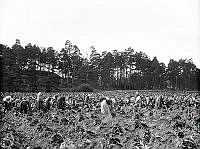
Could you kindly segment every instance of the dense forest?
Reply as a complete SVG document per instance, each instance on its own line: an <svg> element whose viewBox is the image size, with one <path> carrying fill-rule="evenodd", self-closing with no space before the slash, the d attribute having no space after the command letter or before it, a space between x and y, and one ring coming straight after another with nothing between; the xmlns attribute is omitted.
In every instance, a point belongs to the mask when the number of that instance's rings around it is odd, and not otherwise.
<svg viewBox="0 0 200 149"><path fill-rule="evenodd" d="M77 45L73 45L68 39L65 44L65 45L61 50L51 47L45 48L29 43L24 47L21 46L19 38L11 48L0 43L1 72L1 91L36 91L40 90L51 91L59 91L62 89L69 89L84 83L90 84L92 86L97 89L112 90L114 89L119 90L141 90L145 89L152 90L168 89L181 90L199 90L200 82L200 69L193 63L191 59L181 59L177 61L172 59L170 59L167 66L156 58L150 59L148 55L143 52L134 49L130 47L121 51L114 50L110 52L105 51L99 54L93 45L89 49L91 52L89 58L84 57Z"/></svg>

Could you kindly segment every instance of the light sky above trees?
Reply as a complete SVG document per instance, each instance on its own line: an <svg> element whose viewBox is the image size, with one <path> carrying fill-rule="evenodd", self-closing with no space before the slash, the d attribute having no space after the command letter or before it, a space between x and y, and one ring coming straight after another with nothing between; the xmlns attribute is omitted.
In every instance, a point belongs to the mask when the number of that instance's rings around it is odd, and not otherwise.
<svg viewBox="0 0 200 149"><path fill-rule="evenodd" d="M0 43L11 46L15 43L15 39L20 39L22 46L26 45L30 42L37 45L46 47L53 46L55 50L61 50L64 46L66 40L70 40L71 42L79 47L84 55L89 55L91 51L89 47L93 45L99 52L106 51L104 50L111 51L115 49L120 51L130 46L137 51L142 51L153 58L153 56L157 56L158 60L167 64L170 58L177 60L181 58L192 58L194 63L200 68L200 1L198 0L53 0L0 0Z"/></svg>

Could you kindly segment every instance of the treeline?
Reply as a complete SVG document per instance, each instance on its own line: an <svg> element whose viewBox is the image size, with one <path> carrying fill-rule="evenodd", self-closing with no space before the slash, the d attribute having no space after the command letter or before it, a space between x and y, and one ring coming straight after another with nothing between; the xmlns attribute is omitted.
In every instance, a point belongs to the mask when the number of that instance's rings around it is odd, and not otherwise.
<svg viewBox="0 0 200 149"><path fill-rule="evenodd" d="M197 68L191 59L181 59L178 61L170 59L167 67L155 57L151 60L145 53L140 51L138 52L130 47L121 51L114 50L110 52L105 51L99 54L93 45L90 47L91 53L88 59L82 55L80 50L77 45L73 45L69 40L66 41L65 46L59 52L52 47L44 48L30 43L23 47L21 46L20 41L17 39L15 44L11 47L0 44L1 66L1 89L4 91L28 91L45 90L49 91L75 87L83 83L87 83L98 89L104 89L109 90L116 89L120 90L125 89L125 90L134 89L166 89L189 90L198 90L200 85L200 69Z"/></svg>

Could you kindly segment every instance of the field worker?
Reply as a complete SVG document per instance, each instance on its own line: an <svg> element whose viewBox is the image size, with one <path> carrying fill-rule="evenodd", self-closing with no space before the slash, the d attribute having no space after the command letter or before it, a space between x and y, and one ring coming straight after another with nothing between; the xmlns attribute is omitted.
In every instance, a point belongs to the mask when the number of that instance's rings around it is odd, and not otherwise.
<svg viewBox="0 0 200 149"><path fill-rule="evenodd" d="M30 109L31 108L32 110L36 110L37 106L36 108L37 103L35 101L35 97L33 95L29 96Z"/></svg>
<svg viewBox="0 0 200 149"><path fill-rule="evenodd" d="M159 107L160 103L160 96L158 95L156 96L155 105L155 106L156 111Z"/></svg>
<svg viewBox="0 0 200 149"><path fill-rule="evenodd" d="M37 99L35 100L39 101L40 99L41 93L40 91L37 95Z"/></svg>
<svg viewBox="0 0 200 149"><path fill-rule="evenodd" d="M169 110L170 108L173 104L174 100L174 96L172 96L168 98L166 102L166 106Z"/></svg>
<svg viewBox="0 0 200 149"><path fill-rule="evenodd" d="M13 96L11 99L10 97L10 102L9 103L11 111L12 109L15 105L15 100Z"/></svg>
<svg viewBox="0 0 200 149"><path fill-rule="evenodd" d="M71 105L72 105L72 100L73 100L72 96L69 96L68 99L68 104Z"/></svg>
<svg viewBox="0 0 200 149"><path fill-rule="evenodd" d="M60 109L65 110L66 102L65 103L65 98L66 97L62 96L58 98L57 103L57 108Z"/></svg>
<svg viewBox="0 0 200 149"><path fill-rule="evenodd" d="M108 97L105 97L101 98L101 113L105 115L111 115L111 112L112 108L111 110L112 104L112 99L111 101Z"/></svg>
<svg viewBox="0 0 200 149"><path fill-rule="evenodd" d="M113 97L109 99L113 102L112 103L111 107L114 108L116 107L117 103L115 98Z"/></svg>
<svg viewBox="0 0 200 149"><path fill-rule="evenodd" d="M57 102L59 95L57 93L56 96L55 94L50 102L51 102L52 107L56 107Z"/></svg>
<svg viewBox="0 0 200 149"><path fill-rule="evenodd" d="M163 97L164 96L161 95L157 96L155 104L155 109L161 109L162 108L164 103L163 98Z"/></svg>
<svg viewBox="0 0 200 149"><path fill-rule="evenodd" d="M25 98L21 101L20 106L20 113L25 114L26 114L29 112L27 111L31 111L30 103L28 98L25 99Z"/></svg>
<svg viewBox="0 0 200 149"><path fill-rule="evenodd" d="M135 103L135 97L136 96L132 95L131 94L130 101L131 104Z"/></svg>
<svg viewBox="0 0 200 149"><path fill-rule="evenodd" d="M91 98L90 100L91 95L89 94L88 94L85 99L85 103L84 104L88 106L90 110L91 106L90 108L91 104Z"/></svg>
<svg viewBox="0 0 200 149"><path fill-rule="evenodd" d="M136 92L135 95L135 102L136 106L141 106L141 101L142 103L141 98L138 92Z"/></svg>
<svg viewBox="0 0 200 149"><path fill-rule="evenodd" d="M101 113L103 114L104 118L102 121L102 124L105 123L103 124L108 123L112 120L112 113L113 115L112 111L113 113L112 108L112 100L107 97L104 97L100 99L101 103Z"/></svg>
<svg viewBox="0 0 200 149"><path fill-rule="evenodd" d="M51 103L52 98L51 97L47 97L45 100L45 104L44 102L45 106L45 112L48 112L50 110L51 106L52 101Z"/></svg>
<svg viewBox="0 0 200 149"><path fill-rule="evenodd" d="M147 95L145 98L146 102L146 106L149 106L150 101L150 97Z"/></svg>
<svg viewBox="0 0 200 149"><path fill-rule="evenodd" d="M72 103L72 107L75 107L76 106L76 102L75 98L71 98Z"/></svg>
<svg viewBox="0 0 200 149"><path fill-rule="evenodd" d="M160 103L159 108L163 108L164 104L164 96L162 94L160 98Z"/></svg>
<svg viewBox="0 0 200 149"><path fill-rule="evenodd" d="M88 94L86 98L86 103L88 103L90 99L91 95L92 94Z"/></svg>
<svg viewBox="0 0 200 149"><path fill-rule="evenodd" d="M11 109L11 103L13 96L12 94L11 96L7 96L3 98L4 108L4 113L6 111L10 111Z"/></svg>
<svg viewBox="0 0 200 149"><path fill-rule="evenodd" d="M130 97L126 96L125 97L123 100L124 103L129 104L130 100Z"/></svg>
<svg viewBox="0 0 200 149"><path fill-rule="evenodd" d="M70 104L69 97L70 96L66 96L66 104L69 105Z"/></svg>
<svg viewBox="0 0 200 149"><path fill-rule="evenodd" d="M38 110L43 110L43 101L41 97L41 93L40 91L37 95L37 100L36 98L37 106Z"/></svg>
<svg viewBox="0 0 200 149"><path fill-rule="evenodd" d="M145 108L147 104L146 97L143 95L141 98L141 107L144 108Z"/></svg>
<svg viewBox="0 0 200 149"><path fill-rule="evenodd" d="M22 98L21 96L19 100L19 98L15 100L15 108L18 112L20 110L20 106Z"/></svg>

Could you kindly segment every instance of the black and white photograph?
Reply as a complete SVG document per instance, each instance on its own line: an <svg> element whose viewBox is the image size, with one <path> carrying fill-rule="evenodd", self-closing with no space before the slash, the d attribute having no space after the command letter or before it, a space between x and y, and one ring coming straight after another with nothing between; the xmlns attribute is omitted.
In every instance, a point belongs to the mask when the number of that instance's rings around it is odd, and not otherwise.
<svg viewBox="0 0 200 149"><path fill-rule="evenodd" d="M7 149L200 149L200 0L194 0L0 0L0 149Z"/></svg>

